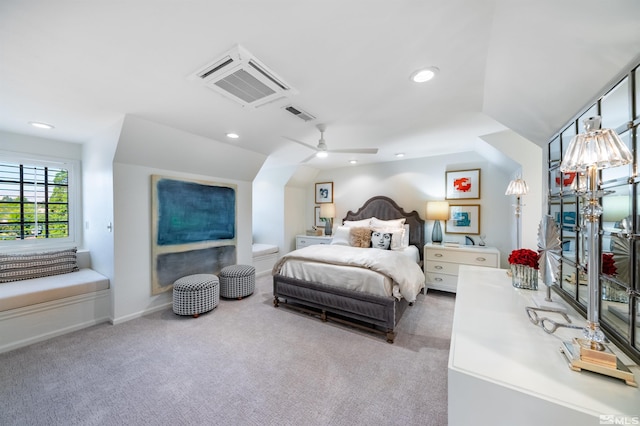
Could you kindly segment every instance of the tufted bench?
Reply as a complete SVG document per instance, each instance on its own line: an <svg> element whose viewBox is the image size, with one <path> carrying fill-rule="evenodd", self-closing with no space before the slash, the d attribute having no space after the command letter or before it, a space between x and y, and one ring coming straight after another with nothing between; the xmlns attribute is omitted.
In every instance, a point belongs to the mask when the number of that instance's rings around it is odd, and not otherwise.
<svg viewBox="0 0 640 426"><path fill-rule="evenodd" d="M227 298L236 298L240 299L253 293L255 289L255 267L248 265L232 265L222 268L219 276L220 280L220 296Z"/></svg>
<svg viewBox="0 0 640 426"><path fill-rule="evenodd" d="M183 277L175 281L173 288L173 312L179 315L191 315L196 318L201 314L212 310L219 304L219 281L218 277L212 274L196 274Z"/></svg>

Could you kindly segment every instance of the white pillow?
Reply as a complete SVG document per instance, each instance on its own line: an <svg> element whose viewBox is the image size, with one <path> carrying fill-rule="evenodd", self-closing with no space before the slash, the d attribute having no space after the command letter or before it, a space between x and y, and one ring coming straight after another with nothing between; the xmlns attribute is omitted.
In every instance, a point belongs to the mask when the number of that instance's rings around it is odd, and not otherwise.
<svg viewBox="0 0 640 426"><path fill-rule="evenodd" d="M402 229L397 229L392 231L391 245L390 248L392 250L401 250L405 248L403 245L405 233L407 233L407 232L404 228Z"/></svg>
<svg viewBox="0 0 640 426"><path fill-rule="evenodd" d="M365 219L356 221L347 221L349 220L344 221L343 226L348 227L370 227L371 222L371 218L367 218L369 219Z"/></svg>
<svg viewBox="0 0 640 426"><path fill-rule="evenodd" d="M330 245L343 245L350 246L350 228L346 226L340 226L335 229Z"/></svg>
<svg viewBox="0 0 640 426"><path fill-rule="evenodd" d="M383 220L372 217L370 226L373 228L380 228L393 229L402 228L405 223L406 219L404 218L392 220Z"/></svg>

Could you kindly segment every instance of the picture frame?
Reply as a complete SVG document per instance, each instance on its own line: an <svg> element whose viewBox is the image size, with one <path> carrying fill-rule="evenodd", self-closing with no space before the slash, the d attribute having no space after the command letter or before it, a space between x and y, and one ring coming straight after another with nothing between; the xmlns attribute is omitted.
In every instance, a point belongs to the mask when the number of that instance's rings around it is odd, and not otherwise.
<svg viewBox="0 0 640 426"><path fill-rule="evenodd" d="M314 225L317 227L325 227L325 222L324 218L321 218L320 215L320 208L319 206L315 206L314 211L315 209L314 221Z"/></svg>
<svg viewBox="0 0 640 426"><path fill-rule="evenodd" d="M315 204L329 203L333 203L333 182L322 182L320 183L315 183Z"/></svg>
<svg viewBox="0 0 640 426"><path fill-rule="evenodd" d="M481 169L471 169L467 170L445 171L446 193L445 199L450 200L473 199L480 199Z"/></svg>
<svg viewBox="0 0 640 426"><path fill-rule="evenodd" d="M467 205L450 205L449 210L449 220L445 221L445 233L452 234L480 235L480 204L469 204Z"/></svg>

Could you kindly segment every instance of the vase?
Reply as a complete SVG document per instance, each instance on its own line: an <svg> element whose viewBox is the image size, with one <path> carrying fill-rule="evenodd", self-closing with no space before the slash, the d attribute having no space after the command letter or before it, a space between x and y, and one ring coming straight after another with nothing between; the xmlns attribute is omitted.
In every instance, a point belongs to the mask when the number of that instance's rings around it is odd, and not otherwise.
<svg viewBox="0 0 640 426"><path fill-rule="evenodd" d="M517 264L511 264L512 279L512 283L513 287L522 289L537 290L538 286L538 271L534 268L525 265Z"/></svg>

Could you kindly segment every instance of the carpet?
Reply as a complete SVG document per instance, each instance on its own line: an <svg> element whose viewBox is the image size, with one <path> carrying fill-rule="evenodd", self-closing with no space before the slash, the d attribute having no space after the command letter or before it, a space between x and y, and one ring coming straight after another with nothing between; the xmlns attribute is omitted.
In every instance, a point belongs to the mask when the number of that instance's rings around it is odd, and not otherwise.
<svg viewBox="0 0 640 426"><path fill-rule="evenodd" d="M386 342L384 336L331 322L324 323L315 317L286 308L273 306L271 276L257 278L255 294L241 300L222 300L214 310L197 318L176 316L170 308L118 325L101 324L0 355L0 425L386 425L447 425L447 366L455 296L451 294L431 291L406 310L399 324L394 345Z"/></svg>

